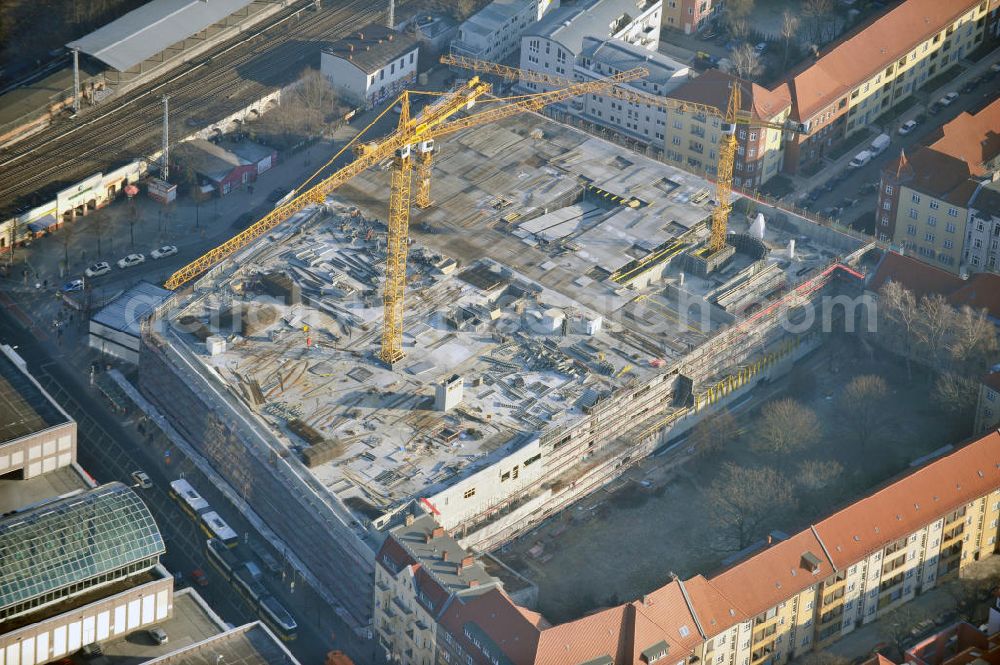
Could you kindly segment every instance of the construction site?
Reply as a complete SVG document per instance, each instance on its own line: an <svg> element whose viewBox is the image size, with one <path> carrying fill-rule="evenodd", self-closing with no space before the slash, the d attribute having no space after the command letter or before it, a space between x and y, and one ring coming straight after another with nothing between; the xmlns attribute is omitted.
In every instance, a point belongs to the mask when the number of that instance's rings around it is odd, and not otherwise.
<svg viewBox="0 0 1000 665"><path fill-rule="evenodd" d="M736 203L721 252L709 247L715 201L715 184L529 112L452 132L434 145L433 184L424 170L403 253L405 304L387 296L397 264L386 200L399 191L391 155L360 165L332 196L313 200L212 267L144 328L139 385L179 432L206 456L289 546L309 575L354 626L365 626L370 616L371 594L366 588L383 532L416 504L473 551L490 552L613 479L761 381L782 373L824 339L819 321L803 324L794 315L826 296L862 293L861 264L869 248L849 235L744 201Z"/></svg>

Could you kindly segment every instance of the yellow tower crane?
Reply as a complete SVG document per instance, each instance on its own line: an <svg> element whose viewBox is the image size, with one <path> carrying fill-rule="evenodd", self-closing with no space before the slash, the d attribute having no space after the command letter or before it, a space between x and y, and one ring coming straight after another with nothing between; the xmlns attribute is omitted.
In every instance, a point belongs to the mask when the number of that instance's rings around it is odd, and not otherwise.
<svg viewBox="0 0 1000 665"><path fill-rule="evenodd" d="M240 250L279 224L311 204L322 204L331 192L358 174L388 158L393 159L390 187L387 244L386 280L383 297L384 321L380 359L391 366L403 357L402 346L403 311L413 165L417 162L418 180L416 203L420 206L430 205L430 176L435 139L450 133L496 121L525 112L531 112L572 97L601 91L648 75L648 70L641 67L607 77L580 83L567 82L566 87L546 92L508 98L488 98L491 108L456 118L458 112L469 109L491 91L490 85L475 77L422 110L416 117L410 117L410 91L404 91L392 106L399 105L400 114L396 130L382 139L358 145L355 159L318 183L277 208L242 232L174 273L164 285L169 289L176 289L207 270L214 264ZM356 138L333 157L328 164L333 162Z"/></svg>
<svg viewBox="0 0 1000 665"><path fill-rule="evenodd" d="M714 253L725 247L728 221L731 208L733 169L737 147L736 126L742 126L796 132L800 130L792 124L785 125L754 119L751 113L741 109L741 85L730 85L727 109L723 111L711 105L658 96L630 88L614 86L607 90L606 94L630 102L693 113L698 113L719 118L722 136L717 165L716 192L716 204L713 209L709 243L710 252ZM566 85L570 79L540 72L523 70L494 63L456 55L445 55L440 58L443 64L484 74L489 74L509 80L520 80L551 85Z"/></svg>

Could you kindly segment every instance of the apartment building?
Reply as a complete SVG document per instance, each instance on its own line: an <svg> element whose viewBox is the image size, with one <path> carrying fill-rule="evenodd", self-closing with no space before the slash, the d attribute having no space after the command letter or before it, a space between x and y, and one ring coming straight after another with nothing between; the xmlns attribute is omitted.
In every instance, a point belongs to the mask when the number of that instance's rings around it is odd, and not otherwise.
<svg viewBox="0 0 1000 665"><path fill-rule="evenodd" d="M559 0L495 0L470 17L459 26L458 36L451 44L451 52L456 55L495 62L500 62L513 55L520 45L522 35L548 12L559 7Z"/></svg>
<svg viewBox="0 0 1000 665"><path fill-rule="evenodd" d="M980 183L970 199L968 207L967 233L963 258L965 264L970 272L977 272L981 270L1000 272L1000 182L993 180L986 183Z"/></svg>
<svg viewBox="0 0 1000 665"><path fill-rule="evenodd" d="M416 81L419 51L419 42L413 36L376 24L370 24L324 48L321 54L321 71L330 81L334 88L352 102L370 106L381 102L397 94Z"/></svg>
<svg viewBox="0 0 1000 665"><path fill-rule="evenodd" d="M582 81L605 77L641 66L649 70L649 75L626 86L638 92L658 96L667 95L686 81L689 75L688 66L667 56L620 40L585 37L582 43L582 49L574 67L574 80ZM576 98L555 108L553 114L563 120L575 118L605 129L643 146L651 146L658 151L662 150L666 125L666 111L662 106L629 101L605 94L593 94Z"/></svg>
<svg viewBox="0 0 1000 665"><path fill-rule="evenodd" d="M975 415L974 430L977 434L996 429L1000 426L1000 366L997 366L994 370L982 377L980 381Z"/></svg>
<svg viewBox="0 0 1000 665"><path fill-rule="evenodd" d="M570 7L561 7L551 12L535 25L526 31L521 41L520 68L551 75L572 78L577 59L583 51L585 38L591 37L601 40L614 39L636 45L655 52L659 41L661 10L661 0L585 0ZM521 80L518 87L529 92L537 92L549 89L543 84Z"/></svg>
<svg viewBox="0 0 1000 665"><path fill-rule="evenodd" d="M780 90L773 92L747 81L743 81L718 70L710 70L676 88L668 96L673 99L710 106L725 114L732 85L738 82L741 87L742 110L749 112L752 119L783 125L788 117L791 106L790 99ZM674 108L666 110L665 160L687 168L715 175L717 169L718 145L721 136L720 117ZM751 188L759 187L782 169L784 139L782 130L741 125L737 131L737 155L734 163L733 184L738 187Z"/></svg>
<svg viewBox="0 0 1000 665"><path fill-rule="evenodd" d="M1000 137L995 132L1000 123L1000 99L975 114L963 113L944 125L910 156L901 151L899 158L887 164L882 173L876 215L876 234L880 240L896 244L912 255L956 273L996 270L996 251L993 247L994 234L995 188L991 183L1000 166ZM979 209L974 203L978 198Z"/></svg>
<svg viewBox="0 0 1000 665"><path fill-rule="evenodd" d="M662 26L669 29L681 31L685 34L690 34L702 30L715 15L721 4L711 0L664 0Z"/></svg>
<svg viewBox="0 0 1000 665"><path fill-rule="evenodd" d="M837 144L845 138L868 127L939 74L948 70L976 48L984 39L989 0L907 0L821 52L816 59L791 75L779 88L785 90L792 100L791 118L802 125L804 132L789 140L783 167L791 173L814 166Z"/></svg>
<svg viewBox="0 0 1000 665"><path fill-rule="evenodd" d="M636 600L556 626L512 598L504 584L485 578L475 562L429 515L407 518L407 524L394 530L381 549L375 591L376 629L390 653L405 644L401 662L548 664L552 665L626 665L653 662L682 665L689 662L781 665L810 651L824 649L837 639L893 610L980 559L994 555L1000 527L1000 433L994 431L934 461L790 537L770 543L762 550L712 577L677 578ZM411 637L419 635L423 645L434 636L434 649L418 651ZM388 614L400 612L406 617L395 629ZM419 580L420 570L427 570L429 583ZM404 579L394 587L390 579Z"/></svg>

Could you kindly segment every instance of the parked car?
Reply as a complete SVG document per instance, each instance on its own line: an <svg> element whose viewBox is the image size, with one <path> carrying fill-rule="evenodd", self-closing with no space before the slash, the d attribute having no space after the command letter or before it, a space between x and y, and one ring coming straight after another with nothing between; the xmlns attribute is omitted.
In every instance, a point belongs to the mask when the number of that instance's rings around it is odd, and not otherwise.
<svg viewBox="0 0 1000 665"><path fill-rule="evenodd" d="M908 120L899 127L898 132L899 135L906 135L910 133L917 127L918 123L914 120Z"/></svg>
<svg viewBox="0 0 1000 665"><path fill-rule="evenodd" d="M153 484L148 474L140 470L136 470L131 473L131 477L136 486L142 489L152 489Z"/></svg>
<svg viewBox="0 0 1000 665"><path fill-rule="evenodd" d="M891 137L887 134L883 133L876 137L870 144L869 149L872 153L875 156L882 153L891 143Z"/></svg>
<svg viewBox="0 0 1000 665"><path fill-rule="evenodd" d="M953 91L948 93L937 101L937 103L944 107L950 106L959 96L959 93Z"/></svg>
<svg viewBox="0 0 1000 665"><path fill-rule="evenodd" d="M75 292L84 290L84 281L81 279L76 279L68 282L63 285L61 289L64 293Z"/></svg>
<svg viewBox="0 0 1000 665"><path fill-rule="evenodd" d="M980 82L978 78L977 79L973 79L967 82L959 91L963 94L968 94L974 91Z"/></svg>
<svg viewBox="0 0 1000 665"><path fill-rule="evenodd" d="M853 169L860 168L870 162L873 156L872 152L866 149L860 152L849 162L848 167Z"/></svg>
<svg viewBox="0 0 1000 665"><path fill-rule="evenodd" d="M940 112L944 107L940 103L940 101L935 102L928 107L928 112L930 115L934 115Z"/></svg>
<svg viewBox="0 0 1000 665"><path fill-rule="evenodd" d="M167 644L169 639L167 634L163 628L157 627L149 629L148 633L151 639L158 645Z"/></svg>
<svg viewBox="0 0 1000 665"><path fill-rule="evenodd" d="M763 54L767 50L768 44L765 42L759 42L754 47L754 51L758 56Z"/></svg>
<svg viewBox="0 0 1000 665"><path fill-rule="evenodd" d="M85 271L85 275L88 277L97 277L111 272L111 266L106 262L100 262L88 267Z"/></svg>
<svg viewBox="0 0 1000 665"><path fill-rule="evenodd" d="M207 587L209 583L207 576L203 570L199 568L192 570L190 577L198 586Z"/></svg>
<svg viewBox="0 0 1000 665"><path fill-rule="evenodd" d="M858 193L863 196L877 193L880 183L878 182L871 182L866 184L859 188Z"/></svg>
<svg viewBox="0 0 1000 665"><path fill-rule="evenodd" d="M140 253L135 254L131 254L119 260L117 264L120 269L131 267L144 263L146 259L144 255Z"/></svg>
<svg viewBox="0 0 1000 665"><path fill-rule="evenodd" d="M178 250L176 246L171 245L167 245L153 250L151 253L152 259L158 259L167 257L176 254Z"/></svg>

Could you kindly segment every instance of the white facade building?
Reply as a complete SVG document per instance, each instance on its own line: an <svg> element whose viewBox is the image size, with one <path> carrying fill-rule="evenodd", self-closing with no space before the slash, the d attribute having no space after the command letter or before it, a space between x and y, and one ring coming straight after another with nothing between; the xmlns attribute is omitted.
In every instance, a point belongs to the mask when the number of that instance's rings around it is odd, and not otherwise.
<svg viewBox="0 0 1000 665"><path fill-rule="evenodd" d="M569 7L561 7L550 13L522 36L519 68L573 79L575 65L584 48L585 39L589 37L600 40L615 39L656 51L659 39L661 12L661 0L592 0ZM542 84L523 81L518 84L524 90L536 92L547 88Z"/></svg>
<svg viewBox="0 0 1000 665"><path fill-rule="evenodd" d="M459 28L458 37L451 43L451 52L456 55L496 62L500 62L511 56L520 46L522 35L548 12L559 7L559 0L495 0L462 23Z"/></svg>
<svg viewBox="0 0 1000 665"><path fill-rule="evenodd" d="M665 96L688 79L690 69L682 63L657 52L621 40L586 37L574 68L574 79L584 81L608 76L637 67L645 67L650 73L646 78L634 81L628 87L647 94ZM568 114L628 137L646 145L654 145L659 149L663 145L667 119L666 109L659 106L628 101L604 94L593 94L574 99L563 106Z"/></svg>
<svg viewBox="0 0 1000 665"><path fill-rule="evenodd" d="M1000 182L993 181L979 186L969 202L966 239L962 263L969 272L1000 272Z"/></svg>
<svg viewBox="0 0 1000 665"><path fill-rule="evenodd" d="M375 24L371 24L325 48L321 54L321 71L331 82L335 90L353 102L368 106L375 105L397 94L416 80L419 51L419 42L412 36Z"/></svg>

